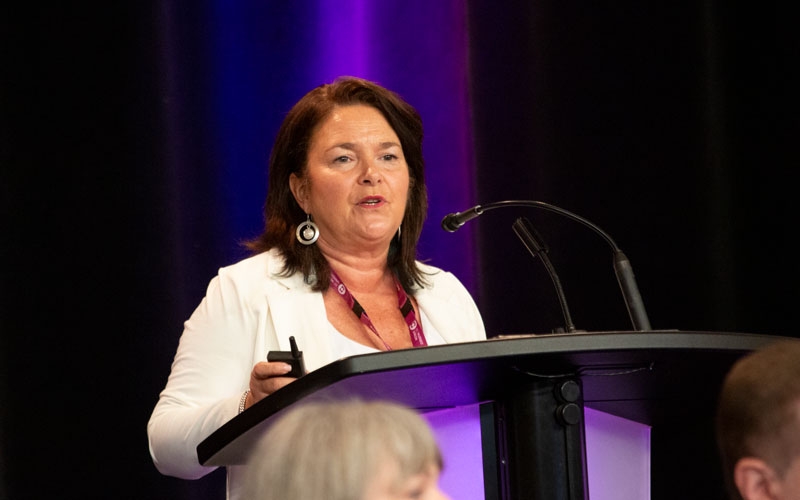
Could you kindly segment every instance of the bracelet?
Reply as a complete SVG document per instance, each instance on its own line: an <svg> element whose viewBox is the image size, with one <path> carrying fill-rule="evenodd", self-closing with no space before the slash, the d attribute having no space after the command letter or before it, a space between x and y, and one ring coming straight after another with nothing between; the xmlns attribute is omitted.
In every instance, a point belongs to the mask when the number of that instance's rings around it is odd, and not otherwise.
<svg viewBox="0 0 800 500"><path fill-rule="evenodd" d="M248 390L244 392L240 399L238 410L238 413L241 414L245 409L246 401L248 396L250 392L249 388Z"/></svg>

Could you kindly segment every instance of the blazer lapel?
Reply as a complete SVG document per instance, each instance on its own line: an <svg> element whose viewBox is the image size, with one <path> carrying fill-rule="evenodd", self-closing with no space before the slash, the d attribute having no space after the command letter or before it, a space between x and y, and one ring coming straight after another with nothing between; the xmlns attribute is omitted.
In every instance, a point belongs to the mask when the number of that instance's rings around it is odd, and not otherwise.
<svg viewBox="0 0 800 500"><path fill-rule="evenodd" d="M312 371L326 364L331 357L332 348L330 343L329 326L321 293L312 291L311 287L304 282L302 275L298 273L290 277L274 277L279 286L269 299L272 317L276 335L280 350L287 351L291 350L289 337L294 336L299 349L303 352L306 369ZM275 276L274 269L269 269L270 273Z"/></svg>

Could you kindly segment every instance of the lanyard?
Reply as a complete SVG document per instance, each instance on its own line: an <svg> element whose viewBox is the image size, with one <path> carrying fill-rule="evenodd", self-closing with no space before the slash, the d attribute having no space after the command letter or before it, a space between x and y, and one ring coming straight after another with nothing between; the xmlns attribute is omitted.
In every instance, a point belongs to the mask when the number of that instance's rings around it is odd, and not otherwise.
<svg viewBox="0 0 800 500"><path fill-rule="evenodd" d="M413 347L428 346L420 322L418 322L411 302L406 293L395 277L394 280L398 295L398 302L400 311L408 327ZM392 350L379 333L368 316L364 309L353 296L336 273L331 269L330 287L336 291L346 302L362 323L366 326L380 339L387 351Z"/></svg>

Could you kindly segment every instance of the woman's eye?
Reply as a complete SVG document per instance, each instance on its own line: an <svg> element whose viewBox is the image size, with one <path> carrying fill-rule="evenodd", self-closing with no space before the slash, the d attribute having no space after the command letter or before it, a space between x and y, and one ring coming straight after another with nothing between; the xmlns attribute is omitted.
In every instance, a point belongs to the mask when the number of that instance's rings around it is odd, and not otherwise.
<svg viewBox="0 0 800 500"><path fill-rule="evenodd" d="M384 154L382 158L383 158L384 161L391 161L396 160L398 159L397 155L391 154Z"/></svg>
<svg viewBox="0 0 800 500"><path fill-rule="evenodd" d="M350 158L347 156L339 156L334 159L334 163L345 163L350 161Z"/></svg>

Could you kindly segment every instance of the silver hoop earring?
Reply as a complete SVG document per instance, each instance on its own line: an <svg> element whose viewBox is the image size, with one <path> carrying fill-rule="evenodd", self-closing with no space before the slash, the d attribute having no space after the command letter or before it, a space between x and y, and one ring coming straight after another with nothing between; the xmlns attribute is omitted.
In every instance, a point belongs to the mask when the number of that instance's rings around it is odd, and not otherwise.
<svg viewBox="0 0 800 500"><path fill-rule="evenodd" d="M398 242L400 241L401 237L401 230L402 226L401 224L398 228L397 234L397 238Z"/></svg>
<svg viewBox="0 0 800 500"><path fill-rule="evenodd" d="M310 245L316 242L320 234L318 226L311 220L310 214L307 214L307 220L296 228L296 237L299 242L304 245Z"/></svg>

